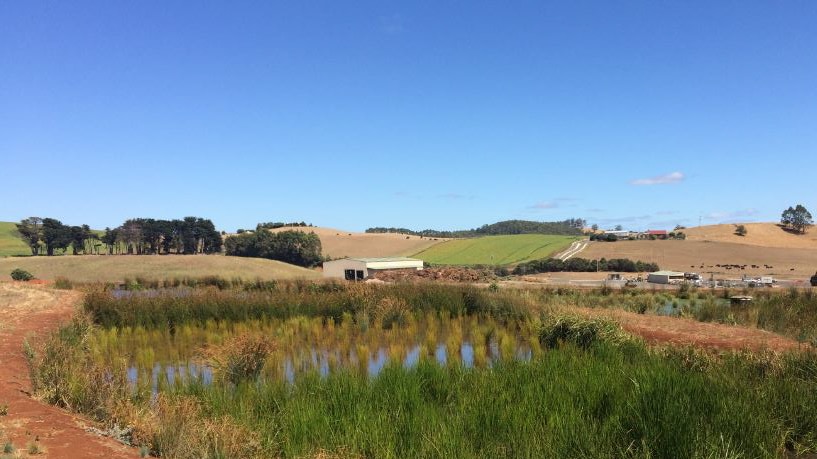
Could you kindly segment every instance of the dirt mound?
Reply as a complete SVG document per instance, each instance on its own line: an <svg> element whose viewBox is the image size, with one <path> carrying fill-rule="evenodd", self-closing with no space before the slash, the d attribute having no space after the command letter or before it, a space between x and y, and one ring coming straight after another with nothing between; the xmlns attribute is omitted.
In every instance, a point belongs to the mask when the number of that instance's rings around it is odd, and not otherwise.
<svg viewBox="0 0 817 459"><path fill-rule="evenodd" d="M386 271L375 274L376 279L389 282L400 281L433 281L467 283L484 283L491 282L497 279L493 271L485 269L477 269L461 267L445 267L441 268L428 268L421 270L404 270Z"/></svg>
<svg viewBox="0 0 817 459"><path fill-rule="evenodd" d="M766 349L776 351L798 350L803 347L795 341L768 331L740 326L701 322L688 318L679 318L636 313L615 309L596 309L578 308L578 312L592 317L605 317L619 322L623 329L631 333L643 337L648 343L688 345L725 350L738 350L745 349L757 351Z"/></svg>

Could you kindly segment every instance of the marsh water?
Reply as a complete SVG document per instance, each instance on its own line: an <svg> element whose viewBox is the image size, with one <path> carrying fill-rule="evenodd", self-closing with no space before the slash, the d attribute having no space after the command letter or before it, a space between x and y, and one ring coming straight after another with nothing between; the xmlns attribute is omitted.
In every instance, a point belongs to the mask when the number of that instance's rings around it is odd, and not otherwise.
<svg viewBox="0 0 817 459"><path fill-rule="evenodd" d="M337 371L351 371L371 377L378 375L386 365L397 364L410 368L424 360L433 361L440 365L460 365L464 367L490 367L503 360L530 360L540 349L536 332L537 326L533 321L499 322L492 318L464 317L453 318L436 314L403 317L400 324L367 323L349 316L338 321L300 318L287 320L253 321L234 323L208 323L201 325L185 325L173 330L147 330L142 327L100 330L94 334L91 344L97 359L106 360L125 355L128 382L136 386L150 386L154 391L166 384L171 385L195 378L209 385L214 377L214 371L204 356L207 349L219 346L233 338L245 334L260 334L269 338L274 348L268 357L261 378L284 380L294 383L301 375L314 374L325 376Z"/></svg>

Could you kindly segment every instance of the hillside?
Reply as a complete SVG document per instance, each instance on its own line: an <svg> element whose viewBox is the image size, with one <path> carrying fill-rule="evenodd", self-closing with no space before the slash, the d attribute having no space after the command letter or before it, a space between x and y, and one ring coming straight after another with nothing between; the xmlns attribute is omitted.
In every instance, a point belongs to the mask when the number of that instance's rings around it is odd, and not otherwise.
<svg viewBox="0 0 817 459"><path fill-rule="evenodd" d="M11 222L0 222L0 257L13 256L28 255L32 254L27 245L19 238L16 228L15 223Z"/></svg>
<svg viewBox="0 0 817 459"><path fill-rule="evenodd" d="M412 256L433 264L472 265L479 264L502 265L547 257L566 248L576 237L568 236L533 234L517 235L488 236L475 238L450 240L433 246Z"/></svg>
<svg viewBox="0 0 817 459"><path fill-rule="evenodd" d="M140 277L150 279L161 279L179 277L200 277L213 275L226 278L263 279L281 279L316 278L320 276L319 272L271 260L256 258L228 257L220 255L156 255L134 256L121 255L107 256L89 256L20 257L0 258L0 279L10 280L9 274L15 267L30 271L37 279L51 280L57 277L65 277L71 280L82 282L115 282L130 278Z"/></svg>
<svg viewBox="0 0 817 459"><path fill-rule="evenodd" d="M594 242L576 256L589 259L606 258L626 258L656 263L663 269L689 272L708 273L712 272L716 277L739 278L744 274L751 275L770 275L784 278L801 279L810 277L817 269L817 249L766 247L728 242L712 242L688 239L684 241L640 241ZM716 265L724 265L731 264L748 265L745 270L735 269L727 270ZM751 268L753 264L759 268ZM764 265L773 266L768 269Z"/></svg>
<svg viewBox="0 0 817 459"><path fill-rule="evenodd" d="M444 240L437 238L427 238L418 236L392 233L364 233L350 232L331 228L317 227L287 227L269 230L275 232L291 230L313 232L318 235L321 241L324 256L333 258L356 257L374 257L407 256L419 252L439 243Z"/></svg>
<svg viewBox="0 0 817 459"><path fill-rule="evenodd" d="M774 223L744 223L748 233L744 236L739 236L734 233L736 225L730 224L712 225L689 228L683 231L687 234L687 240L696 241L727 242L731 243L765 247L790 248L817 249L817 229L813 228L805 234L794 234L786 231Z"/></svg>

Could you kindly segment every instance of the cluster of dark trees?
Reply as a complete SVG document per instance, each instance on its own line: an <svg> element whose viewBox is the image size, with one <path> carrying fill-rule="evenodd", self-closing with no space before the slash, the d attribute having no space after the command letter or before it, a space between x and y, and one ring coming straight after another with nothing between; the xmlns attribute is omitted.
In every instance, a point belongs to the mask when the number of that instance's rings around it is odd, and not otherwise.
<svg viewBox="0 0 817 459"><path fill-rule="evenodd" d="M88 225L74 226L65 225L59 220L52 218L29 217L16 224L18 234L31 250L33 255L54 255L55 251L65 251L71 246L74 255L81 253L93 253L97 248L99 238L97 234L90 229Z"/></svg>
<svg viewBox="0 0 817 459"><path fill-rule="evenodd" d="M598 234L594 233L589 236L589 241L608 242L615 242L622 239L615 234L607 233ZM667 239L684 240L686 239L686 234L681 231L673 231L668 233ZM659 238L654 235L649 235L648 240L655 240ZM625 239L629 240L636 240L636 237L631 236Z"/></svg>
<svg viewBox="0 0 817 459"><path fill-rule="evenodd" d="M484 225L475 229L451 231L443 231L430 229L415 231L405 228L383 227L375 227L366 229L366 233L400 233L424 237L441 238L463 238L490 235L542 234L561 235L582 235L582 229L586 224L585 220L576 218L557 222L541 222L521 220L510 220Z"/></svg>
<svg viewBox="0 0 817 459"><path fill-rule="evenodd" d="M244 233L227 237L225 241L225 250L227 255L247 257L258 257L271 259L306 267L313 267L323 261L321 253L322 249L320 238L314 233L301 231L283 231L275 233L268 231L244 232Z"/></svg>
<svg viewBox="0 0 817 459"><path fill-rule="evenodd" d="M222 247L221 235L210 220L196 217L186 217L180 220L159 220L147 218L130 219L115 229L106 228L103 235L91 230L88 225L74 226L65 225L57 219L49 218L30 217L17 224L18 233L31 249L33 255L54 255L58 249L64 253L70 246L73 254L98 254L102 251L109 254L191 254L220 252Z"/></svg>
<svg viewBox="0 0 817 459"><path fill-rule="evenodd" d="M517 265L513 271L513 274L518 275L552 272L583 272L606 271L629 272L649 272L658 271L660 267L655 263L650 263L639 261L635 261L628 259L612 259L608 260L604 258L597 260L591 260L580 258L571 258L565 261L553 258L535 260Z"/></svg>
<svg viewBox="0 0 817 459"><path fill-rule="evenodd" d="M288 222L290 223L282 222L266 222L258 223L255 230L266 229L275 229L285 227L310 227L314 226L310 223L310 225L303 221L299 222Z"/></svg>
<svg viewBox="0 0 817 459"><path fill-rule="evenodd" d="M788 229L801 233L805 233L808 227L813 225L813 219L811 214L803 205L799 204L795 207L790 207L784 211L781 216L781 224Z"/></svg>
<svg viewBox="0 0 817 459"><path fill-rule="evenodd" d="M120 226L113 229L107 227L100 239L106 246L108 254L119 254L123 253L140 255L145 254L208 254L220 252L223 244L221 234L216 230L212 220L192 216L181 219L167 220L147 218L139 218L129 219Z"/></svg>

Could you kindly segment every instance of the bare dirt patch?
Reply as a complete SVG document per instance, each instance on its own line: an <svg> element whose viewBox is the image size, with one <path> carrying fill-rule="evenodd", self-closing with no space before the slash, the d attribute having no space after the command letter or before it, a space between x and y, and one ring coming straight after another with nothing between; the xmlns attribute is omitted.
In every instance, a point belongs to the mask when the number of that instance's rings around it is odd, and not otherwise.
<svg viewBox="0 0 817 459"><path fill-rule="evenodd" d="M496 280L497 278L493 271L485 269L476 269L461 267L444 267L442 268L426 268L422 270L402 270L386 271L375 275L376 279L389 282L398 281L434 281L464 283L481 283L490 282Z"/></svg>
<svg viewBox="0 0 817 459"><path fill-rule="evenodd" d="M313 232L318 235L321 240L324 255L333 258L356 257L375 257L408 256L415 254L445 240L440 238L428 238L410 235L391 233L363 233L351 232L329 228L315 227L286 227L270 230L277 232L291 230Z"/></svg>
<svg viewBox="0 0 817 459"><path fill-rule="evenodd" d="M23 451L33 442L46 451L37 457L67 458L135 458L139 455L130 448L113 440L90 433L86 429L93 426L92 422L32 398L28 367L22 352L23 341L28 337L35 337L49 332L70 318L81 296L79 292L54 290L41 286L16 283L0 283L0 379L0 405L8 404L8 414L0 417L0 442L11 441L16 449Z"/></svg>
<svg viewBox="0 0 817 459"><path fill-rule="evenodd" d="M763 350L784 351L798 349L802 347L794 340L763 330L738 326L700 322L693 319L641 314L615 309L596 309L578 308L578 312L589 316L609 318L617 322L628 332L642 337L649 343L688 345L725 350Z"/></svg>

